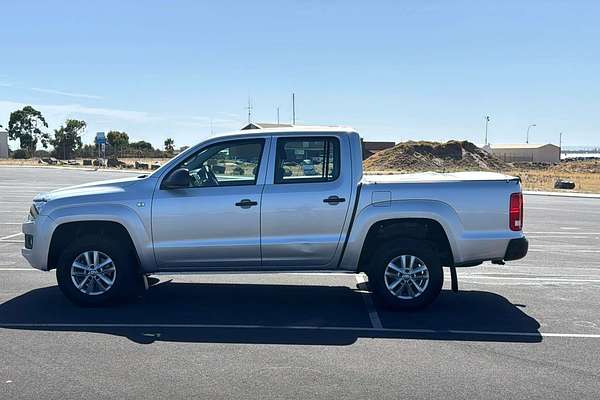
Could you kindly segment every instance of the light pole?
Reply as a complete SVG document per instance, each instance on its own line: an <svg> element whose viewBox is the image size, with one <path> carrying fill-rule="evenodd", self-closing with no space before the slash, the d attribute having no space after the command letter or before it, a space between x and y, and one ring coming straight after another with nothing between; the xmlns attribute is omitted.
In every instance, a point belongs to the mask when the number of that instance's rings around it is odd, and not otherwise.
<svg viewBox="0 0 600 400"><path fill-rule="evenodd" d="M488 124L490 120L490 119L489 115L486 115L485 118L485 136L484 145L487 145L488 143Z"/></svg>
<svg viewBox="0 0 600 400"><path fill-rule="evenodd" d="M562 138L563 132L560 132L559 135L559 162L562 158Z"/></svg>
<svg viewBox="0 0 600 400"><path fill-rule="evenodd" d="M531 127L535 127L537 125L535 124L529 124L527 128L526 141L527 145L529 142L529 132Z"/></svg>

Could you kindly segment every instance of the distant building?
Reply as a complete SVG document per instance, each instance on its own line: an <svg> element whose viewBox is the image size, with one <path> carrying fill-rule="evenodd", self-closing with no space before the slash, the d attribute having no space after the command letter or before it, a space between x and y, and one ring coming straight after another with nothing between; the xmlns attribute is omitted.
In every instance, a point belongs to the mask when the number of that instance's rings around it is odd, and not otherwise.
<svg viewBox="0 0 600 400"><path fill-rule="evenodd" d="M552 163L556 163L560 162L560 147L552 144L488 144L482 148L496 157L506 162L531 162Z"/></svg>
<svg viewBox="0 0 600 400"><path fill-rule="evenodd" d="M395 146L395 142L376 142L364 141L360 140L362 141L362 145L363 161L370 157L374 154L378 152Z"/></svg>
<svg viewBox="0 0 600 400"><path fill-rule="evenodd" d="M284 124L255 122L251 122L240 129L243 130L258 129L279 128L291 127L294 125L290 124Z"/></svg>
<svg viewBox="0 0 600 400"><path fill-rule="evenodd" d="M0 159L4 158L8 158L8 132L2 129L0 129Z"/></svg>

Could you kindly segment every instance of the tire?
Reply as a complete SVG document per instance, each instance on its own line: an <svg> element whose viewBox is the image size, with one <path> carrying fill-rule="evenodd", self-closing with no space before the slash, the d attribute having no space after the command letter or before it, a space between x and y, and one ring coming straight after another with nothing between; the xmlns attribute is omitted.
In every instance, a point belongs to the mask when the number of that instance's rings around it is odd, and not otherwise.
<svg viewBox="0 0 600 400"><path fill-rule="evenodd" d="M59 258L56 275L59 288L68 299L80 306L93 307L112 305L124 300L136 293L136 285L138 274L137 262L129 246L123 246L123 243L109 237L92 235L83 237L74 241L64 249ZM88 263L98 265L107 264L90 274ZM77 288L77 283L81 284L81 289ZM98 255L94 261L94 254ZM86 252L90 257L85 257Z"/></svg>
<svg viewBox="0 0 600 400"><path fill-rule="evenodd" d="M367 274L369 278L369 285L377 302L387 308L398 310L415 310L424 308L433 302L441 291L443 283L443 272L438 253L434 245L428 242L413 240L403 240L399 242L386 242L377 249ZM411 259L414 267L410 270ZM407 272L403 265L411 272Z"/></svg>

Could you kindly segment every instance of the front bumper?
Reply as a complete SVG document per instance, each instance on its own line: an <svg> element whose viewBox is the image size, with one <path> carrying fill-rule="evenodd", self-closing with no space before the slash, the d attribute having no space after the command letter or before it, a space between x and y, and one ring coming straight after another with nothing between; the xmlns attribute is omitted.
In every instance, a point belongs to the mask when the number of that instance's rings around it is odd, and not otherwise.
<svg viewBox="0 0 600 400"><path fill-rule="evenodd" d="M528 240L524 237L520 238L510 240L504 257L504 261L509 261L521 259L525 257L528 251Z"/></svg>
<svg viewBox="0 0 600 400"><path fill-rule="evenodd" d="M44 271L48 270L47 259L49 244L49 236L51 219L49 217L40 215L34 220L27 220L22 223L22 232L32 240L31 245L25 246L20 250L22 254L32 267Z"/></svg>

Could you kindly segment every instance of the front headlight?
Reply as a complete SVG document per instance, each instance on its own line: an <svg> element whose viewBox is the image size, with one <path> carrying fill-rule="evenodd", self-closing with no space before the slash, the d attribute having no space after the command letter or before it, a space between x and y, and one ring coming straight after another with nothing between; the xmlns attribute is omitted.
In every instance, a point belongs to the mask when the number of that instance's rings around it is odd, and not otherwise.
<svg viewBox="0 0 600 400"><path fill-rule="evenodd" d="M39 212L35 204L32 204L29 211L29 219L31 220L35 220L39 214Z"/></svg>
<svg viewBox="0 0 600 400"><path fill-rule="evenodd" d="M30 208L28 218L32 220L35 220L43 211L44 205L45 207L46 202L45 200L41 201L42 200L34 200L34 201Z"/></svg>

